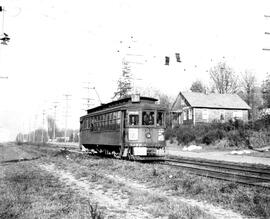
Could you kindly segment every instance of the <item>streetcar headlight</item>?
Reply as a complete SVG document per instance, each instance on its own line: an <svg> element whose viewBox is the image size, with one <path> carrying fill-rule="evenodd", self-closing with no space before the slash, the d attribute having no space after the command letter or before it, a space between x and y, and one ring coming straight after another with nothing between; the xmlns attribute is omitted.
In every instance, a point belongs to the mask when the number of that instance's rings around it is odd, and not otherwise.
<svg viewBox="0 0 270 219"><path fill-rule="evenodd" d="M147 133L145 134L146 138L151 138L151 134L149 133Z"/></svg>

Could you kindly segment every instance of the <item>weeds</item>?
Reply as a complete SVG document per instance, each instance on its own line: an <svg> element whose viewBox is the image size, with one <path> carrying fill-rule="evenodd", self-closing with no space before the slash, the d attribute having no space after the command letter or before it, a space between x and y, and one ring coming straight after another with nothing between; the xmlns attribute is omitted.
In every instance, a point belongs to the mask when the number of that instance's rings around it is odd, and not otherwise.
<svg viewBox="0 0 270 219"><path fill-rule="evenodd" d="M31 165L25 163L23 163L5 166L4 175L2 178L0 175L0 192L1 196L0 203L0 219L29 218L81 218L87 216L87 218L99 219L103 218L100 211L98 211L97 205L93 205L85 204L89 207L90 211L85 211L83 206L85 202L75 192L52 176L43 172ZM80 207L78 210L78 202Z"/></svg>
<svg viewBox="0 0 270 219"><path fill-rule="evenodd" d="M98 210L98 205L96 204L92 205L89 200L88 203L88 210L89 214L91 217L91 219L103 219L102 213Z"/></svg>
<svg viewBox="0 0 270 219"><path fill-rule="evenodd" d="M261 188L245 186L230 182L226 182L193 175L174 167L168 167L156 164L145 164L134 162L128 162L121 160L116 161L108 159L85 159L85 157L71 156L71 160L67 160L62 155L55 157L50 157L50 161L55 163L62 168L71 170L79 176L87 177L87 180L108 185L111 190L121 191L129 201L128 206L135 206L144 210L157 217L180 218L211 218L202 211L202 210L182 204L170 203L170 194L175 198L180 197L216 204L225 208L240 212L249 217L270 218L270 190ZM81 200L77 198L75 194L66 187L60 184L55 178L41 173L28 166L26 162L19 164L24 165L19 168L10 169L9 173L5 176L3 186L0 182L0 191L1 195L0 204L0 218L35 218L33 217L44 218L52 217L56 218L67 217L71 217L76 212L79 216L73 218L77 218L81 216L81 209L85 211L83 215L89 218L102 218L103 216L97 205L91 205L89 201L83 203L83 208L77 208L77 205L81 205ZM143 183L152 189L156 189L169 195L165 196L156 192L151 193L145 190L133 189L125 184L120 184L105 178L105 174L118 176L129 180L133 180L139 183ZM19 170L23 168L28 169L24 175ZM9 189L6 185L10 185Z"/></svg>

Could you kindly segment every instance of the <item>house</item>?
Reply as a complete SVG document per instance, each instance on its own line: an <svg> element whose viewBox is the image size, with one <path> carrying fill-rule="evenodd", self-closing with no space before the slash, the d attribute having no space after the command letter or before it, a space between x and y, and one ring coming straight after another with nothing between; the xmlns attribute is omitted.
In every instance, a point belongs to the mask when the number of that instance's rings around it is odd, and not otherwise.
<svg viewBox="0 0 270 219"><path fill-rule="evenodd" d="M248 112L251 108L247 105L245 101L241 99L238 95L234 94L216 94L214 93L208 94L193 92L180 92L172 106L172 112L178 124L194 125L200 123L208 123L213 121L217 121L224 122L235 118L240 119L244 121L248 121Z"/></svg>

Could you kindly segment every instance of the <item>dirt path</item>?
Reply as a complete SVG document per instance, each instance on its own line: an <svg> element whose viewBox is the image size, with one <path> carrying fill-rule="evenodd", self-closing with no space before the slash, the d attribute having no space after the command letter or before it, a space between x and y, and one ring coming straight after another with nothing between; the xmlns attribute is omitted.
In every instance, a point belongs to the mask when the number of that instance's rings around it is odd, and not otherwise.
<svg viewBox="0 0 270 219"><path fill-rule="evenodd" d="M125 185L134 189L147 191L147 192L155 194L159 194L160 196L164 196L168 198L170 202L181 202L195 207L199 207L200 209L216 218L220 219L224 218L229 219L233 218L234 219L240 219L244 218L240 215L230 210L225 209L209 204L205 202L200 202L196 200L183 198L181 197L177 197L173 196L173 194L166 193L158 189L152 189L147 185L140 184L126 179L115 175L114 176L110 175L105 175L110 179L120 183L124 183Z"/></svg>
<svg viewBox="0 0 270 219"><path fill-rule="evenodd" d="M81 179L76 179L71 173L56 168L55 164L41 164L40 167L45 170L49 172L72 188L80 193L80 195L90 199L90 203L96 203L100 206L103 207L106 215L106 217L119 218L149 218L153 218L153 216L144 211L138 207L134 208L135 207L129 205L128 201L128 197L125 197L117 191L113 191L112 189L103 187L102 185L85 180Z"/></svg>
<svg viewBox="0 0 270 219"><path fill-rule="evenodd" d="M80 193L83 196L88 197L92 201L105 208L106 215L110 217L121 218L155 218L151 215L150 215L145 211L143 206L136 207L129 205L129 200L128 196L124 194L120 191L116 191L110 188L104 187L103 185L92 182L83 178L77 179L69 172L58 169L54 164L42 164L41 168L51 173ZM209 204L205 202L200 202L196 200L172 196L174 195L167 192L167 193L159 189L153 189L150 185L138 183L116 175L108 175L105 171L101 174L110 181L110 180L123 185L131 190L135 190L139 193L147 193L160 196L161 197L165 197L170 203L187 205L197 207L214 218L223 219L221 218L232 219L240 219L244 217L230 210L226 210L216 206Z"/></svg>

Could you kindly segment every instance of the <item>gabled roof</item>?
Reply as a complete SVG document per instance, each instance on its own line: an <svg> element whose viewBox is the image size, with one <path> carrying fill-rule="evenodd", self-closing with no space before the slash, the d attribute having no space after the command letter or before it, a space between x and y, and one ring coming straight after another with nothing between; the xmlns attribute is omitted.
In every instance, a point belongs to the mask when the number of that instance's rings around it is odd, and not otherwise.
<svg viewBox="0 0 270 219"><path fill-rule="evenodd" d="M194 107L211 108L234 109L251 109L244 100L241 99L238 95L234 94L220 94L212 93L208 94L193 92L180 92L180 94L178 94L183 96L190 105L190 106Z"/></svg>

